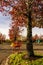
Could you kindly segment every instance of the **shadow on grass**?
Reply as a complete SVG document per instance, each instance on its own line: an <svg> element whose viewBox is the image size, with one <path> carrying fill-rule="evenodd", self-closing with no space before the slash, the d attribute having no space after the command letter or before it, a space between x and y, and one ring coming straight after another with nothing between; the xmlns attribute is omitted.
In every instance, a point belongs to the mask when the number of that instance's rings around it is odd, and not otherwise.
<svg viewBox="0 0 43 65"><path fill-rule="evenodd" d="M43 56L38 55L30 56L30 57L27 55L23 56L23 59L29 59L30 61L39 59L43 58Z"/></svg>
<svg viewBox="0 0 43 65"><path fill-rule="evenodd" d="M43 58L43 56L34 55L33 57L29 57L29 59L30 61L39 59Z"/></svg>

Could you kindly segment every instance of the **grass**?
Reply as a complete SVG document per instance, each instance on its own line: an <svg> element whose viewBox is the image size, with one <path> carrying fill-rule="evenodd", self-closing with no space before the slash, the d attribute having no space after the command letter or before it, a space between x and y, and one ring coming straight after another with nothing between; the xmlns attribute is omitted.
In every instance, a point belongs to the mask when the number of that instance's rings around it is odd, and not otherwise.
<svg viewBox="0 0 43 65"><path fill-rule="evenodd" d="M37 60L31 60L30 62L30 59L26 59L22 58L27 54L24 52L18 53L16 52L15 54L11 54L10 57L8 64L11 65L43 65L43 57L39 56L40 58L35 59ZM37 57L38 57L38 56L37 55ZM35 57L34 56L34 58L35 58Z"/></svg>

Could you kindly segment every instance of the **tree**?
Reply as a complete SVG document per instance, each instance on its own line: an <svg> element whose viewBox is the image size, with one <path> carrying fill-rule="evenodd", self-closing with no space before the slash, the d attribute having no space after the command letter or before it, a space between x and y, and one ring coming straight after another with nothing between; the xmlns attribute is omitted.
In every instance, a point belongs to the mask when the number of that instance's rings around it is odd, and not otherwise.
<svg viewBox="0 0 43 65"><path fill-rule="evenodd" d="M11 13L13 17L13 21L16 21L16 27L17 25L22 26L28 24L28 31L27 40L28 40L27 45L27 49L29 53L29 57L34 55L32 43L32 28L31 15L31 10L28 10L27 12L27 7L25 1L26 0L21 1L23 0L18 0L20 1L16 0L19 1L16 3L19 3L14 6L13 7L12 12L9 13ZM32 5L29 5L29 9L30 7ZM28 20L28 23L27 22Z"/></svg>
<svg viewBox="0 0 43 65"><path fill-rule="evenodd" d="M12 15L12 20L17 22L17 23L16 25L23 26L23 25L27 26L27 31L29 32L27 33L27 51L28 51L29 57L34 56L34 52L33 52L33 44L32 44L32 27L34 27L34 26L43 27L43 10L42 9L43 9L43 4L42 4L42 0L23 0L23 1L22 0L14 0L15 1L11 0L11 2L9 1L9 5L12 7L12 12L9 13ZM29 22L27 23L27 21ZM40 22L39 22L40 21ZM23 24L23 25L22 24ZM28 24L28 25L27 25Z"/></svg>
<svg viewBox="0 0 43 65"><path fill-rule="evenodd" d="M19 28L16 26L12 25L11 29L9 29L9 36L10 38L13 42L17 40L17 37L19 33Z"/></svg>
<svg viewBox="0 0 43 65"><path fill-rule="evenodd" d="M42 10L41 10L41 13L40 13L40 9L38 4L39 4L39 1L41 3L41 0L34 0L34 1L33 0L31 1L31 0L26 1L28 2L28 39L29 40L27 45L27 50L28 50L28 52L30 52L29 56L31 57L31 56L34 56L34 52L33 52L33 45L32 45L32 26L34 25L32 23L34 23L35 24L35 27L37 25L38 22L38 27L43 27L43 24L40 23L43 23L42 21L40 21L40 20L42 20L43 15L40 14L42 13ZM34 21L32 22L32 18L33 20L36 20L35 22ZM34 5L36 5L35 7ZM41 5L40 7L42 7ZM32 12L32 10L34 11ZM34 14L34 16L32 16ZM37 19L39 20L37 21ZM33 9L33 8L35 8ZM36 22L36 24L35 23ZM30 2L30 3L29 3ZM42 9L42 8L41 8ZM34 12L35 11L35 12ZM40 22L39 21L40 21Z"/></svg>
<svg viewBox="0 0 43 65"><path fill-rule="evenodd" d="M5 42L6 36L4 34L0 33L0 42L1 44L4 40Z"/></svg>

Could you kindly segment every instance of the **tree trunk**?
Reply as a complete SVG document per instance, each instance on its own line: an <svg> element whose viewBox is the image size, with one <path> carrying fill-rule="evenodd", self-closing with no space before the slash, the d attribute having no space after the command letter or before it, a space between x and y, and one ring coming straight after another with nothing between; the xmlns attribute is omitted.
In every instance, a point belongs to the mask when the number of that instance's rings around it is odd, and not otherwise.
<svg viewBox="0 0 43 65"><path fill-rule="evenodd" d="M28 30L27 37L27 49L29 57L33 57L34 55L33 49L32 38L32 26L31 15L31 11L29 11L28 16L28 27L27 32Z"/></svg>
<svg viewBox="0 0 43 65"><path fill-rule="evenodd" d="M16 41L16 37L17 38L15 34L14 41Z"/></svg>

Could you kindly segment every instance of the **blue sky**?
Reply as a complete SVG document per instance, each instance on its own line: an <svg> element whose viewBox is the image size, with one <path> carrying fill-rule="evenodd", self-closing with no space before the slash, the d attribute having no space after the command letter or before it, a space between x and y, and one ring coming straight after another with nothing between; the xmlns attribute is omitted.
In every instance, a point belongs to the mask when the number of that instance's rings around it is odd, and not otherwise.
<svg viewBox="0 0 43 65"><path fill-rule="evenodd" d="M8 39L8 34L9 30L8 29L10 28L10 24L9 26L11 19L10 20L10 15L8 16L3 16L3 15L0 11L0 32L6 35Z"/></svg>
<svg viewBox="0 0 43 65"><path fill-rule="evenodd" d="M1 12L0 13L0 32L6 35L6 38L9 38L8 35L9 30L10 26L9 24L11 23L11 19L10 15L6 16L3 16ZM40 29L36 27L32 29L32 33L34 37L35 34L42 35L43 35L43 29L41 27ZM26 36L26 28L22 33L23 36ZM25 34L24 32L25 30Z"/></svg>

